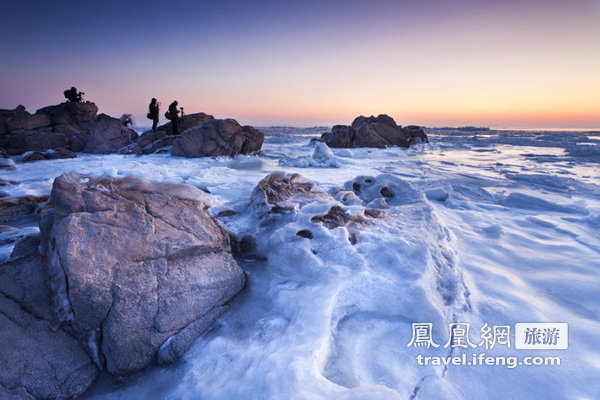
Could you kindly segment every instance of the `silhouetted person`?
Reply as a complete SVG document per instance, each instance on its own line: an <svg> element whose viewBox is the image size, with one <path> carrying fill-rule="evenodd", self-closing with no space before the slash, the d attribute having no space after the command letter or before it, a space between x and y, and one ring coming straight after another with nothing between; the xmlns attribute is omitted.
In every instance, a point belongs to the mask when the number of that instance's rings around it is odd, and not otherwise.
<svg viewBox="0 0 600 400"><path fill-rule="evenodd" d="M64 95L69 101L74 102L81 102L82 98L83 92L78 92L76 88L74 87L70 87L72 88L64 91Z"/></svg>
<svg viewBox="0 0 600 400"><path fill-rule="evenodd" d="M159 105L156 98L152 98L150 103L149 105L149 109L148 118L152 120L153 122L152 127L152 131L156 131L157 126L159 119Z"/></svg>
<svg viewBox="0 0 600 400"><path fill-rule="evenodd" d="M175 101L169 105L168 111L170 115L170 119L172 124L172 131L174 135L180 134L179 133L179 123L178 112L179 112L177 108L178 103L179 102Z"/></svg>

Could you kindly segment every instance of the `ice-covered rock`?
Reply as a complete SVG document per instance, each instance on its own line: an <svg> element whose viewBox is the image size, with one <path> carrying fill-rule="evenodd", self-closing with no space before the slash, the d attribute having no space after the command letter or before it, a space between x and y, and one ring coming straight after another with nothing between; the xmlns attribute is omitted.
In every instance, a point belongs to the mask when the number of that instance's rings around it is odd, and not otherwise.
<svg viewBox="0 0 600 400"><path fill-rule="evenodd" d="M394 145L407 148L412 144L420 142L428 142L427 136L421 128L413 125L405 127L398 126L392 118L384 114L377 117L372 116L368 117L360 116L355 119L350 126L342 125L337 125L333 127L331 131L323 134L320 138L330 147L346 148L359 147L368 147L383 148Z"/></svg>
<svg viewBox="0 0 600 400"><path fill-rule="evenodd" d="M200 334L224 311L228 300L241 290L245 280L243 271L232 258L228 234L207 212L208 205L201 190L188 185L149 182L138 178L110 179L70 173L55 179L49 204L43 212L40 226L47 269L51 278L53 298L53 310L63 324L68 324L79 336L88 338L94 358L113 375L124 376L148 367L157 357L162 362L172 361L183 354Z"/></svg>
<svg viewBox="0 0 600 400"><path fill-rule="evenodd" d="M337 168L341 166L340 162L330 149L325 143L318 141L314 141L315 148L313 154L309 157L304 156L293 158L284 158L279 161L279 165L301 168L313 168L317 167L328 168Z"/></svg>
<svg viewBox="0 0 600 400"><path fill-rule="evenodd" d="M201 125L184 131L174 142L171 154L175 156L192 157L219 156L228 156L233 157L239 154L253 154L257 152L261 149L264 138L264 134L258 130L250 126L242 126L234 119L212 119L205 122Z"/></svg>
<svg viewBox="0 0 600 400"><path fill-rule="evenodd" d="M449 195L449 193L444 188L440 187L433 187L425 190L426 197L430 200L433 200L437 201L442 202L448 199Z"/></svg>
<svg viewBox="0 0 600 400"><path fill-rule="evenodd" d="M4 169L15 170L16 168L16 164L10 157L10 156L4 149L0 148L0 169Z"/></svg>

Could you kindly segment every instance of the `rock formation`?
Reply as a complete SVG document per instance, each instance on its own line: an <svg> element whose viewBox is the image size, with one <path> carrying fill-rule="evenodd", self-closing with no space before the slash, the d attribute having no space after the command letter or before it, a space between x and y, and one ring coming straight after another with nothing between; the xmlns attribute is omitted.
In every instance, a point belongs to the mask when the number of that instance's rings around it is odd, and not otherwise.
<svg viewBox="0 0 600 400"><path fill-rule="evenodd" d="M41 221L42 243L53 295L53 311L61 323L70 326L78 337L86 338L92 358L114 376L125 376L145 368L158 358L158 362L170 362L182 355L225 309L225 303L242 289L245 277L242 270L232 258L228 234L207 212L208 205L201 190L187 185L152 183L138 178L102 179L76 174L67 174L55 179L49 204L43 212Z"/></svg>
<svg viewBox="0 0 600 400"><path fill-rule="evenodd" d="M342 125L335 125L330 132L324 133L320 139L330 147L345 148L360 147L367 147L384 148L388 146L396 146L408 148L412 144L420 142L428 142L428 138L421 128L413 125L405 127L398 126L392 118L383 114L376 117L373 116L369 117L360 116L355 119L350 126Z"/></svg>
<svg viewBox="0 0 600 400"><path fill-rule="evenodd" d="M147 131L142 134L130 144L120 149L118 153L125 154L151 154L157 152L170 152L174 142L180 135L173 135L171 121L158 127L156 131ZM181 132L198 126L209 120L215 119L212 115L208 115L204 113L197 113L186 115L180 119L180 130Z"/></svg>
<svg viewBox="0 0 600 400"><path fill-rule="evenodd" d="M200 112L201 113L186 114L178 120L180 121L179 128L180 132L183 132L188 129L201 125L207 121L215 118L211 115ZM172 126L171 122L167 122L157 128L157 131L163 131L167 137L168 136L173 134L172 130Z"/></svg>
<svg viewBox="0 0 600 400"><path fill-rule="evenodd" d="M239 154L252 154L257 152L261 149L264 138L264 134L250 126L241 126L235 119L227 119L221 120L213 119L205 122L201 125L184 131L174 142L171 154L175 156L192 157L217 156L228 156L233 157Z"/></svg>
<svg viewBox="0 0 600 400"><path fill-rule="evenodd" d="M98 107L92 102L77 103L73 102L66 102L58 105L45 107L30 115L22 105L13 110L0 110L0 147L5 149L9 154L15 155L31 151L43 152L63 148L75 152L105 153L115 152L129 142L133 136L137 136L133 130L124 128L118 119L103 115L97 116Z"/></svg>

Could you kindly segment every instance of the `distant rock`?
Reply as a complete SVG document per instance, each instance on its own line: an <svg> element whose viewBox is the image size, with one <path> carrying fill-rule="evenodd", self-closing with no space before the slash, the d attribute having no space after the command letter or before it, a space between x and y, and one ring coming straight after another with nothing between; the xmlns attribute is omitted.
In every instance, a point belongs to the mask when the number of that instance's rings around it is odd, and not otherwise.
<svg viewBox="0 0 600 400"><path fill-rule="evenodd" d="M8 154L15 155L22 154L28 151L44 152L48 150L65 149L75 152L106 153L115 152L131 142L134 136L137 137L134 131L123 127L119 119L110 117L103 114L97 116L98 108L94 103L90 102L77 103L73 102L67 102L56 105L45 107L32 114L26 111L21 105L14 110L0 110L0 148L4 148Z"/></svg>
<svg viewBox="0 0 600 400"><path fill-rule="evenodd" d="M118 377L126 376L147 367L155 361L170 362L180 357L226 308L226 302L241 290L245 280L244 273L232 257L228 233L207 212L209 205L200 189L187 185L150 182L139 178L109 179L70 173L55 179L49 204L45 207L40 224L43 251L51 285L53 313L87 343L93 359L111 374Z"/></svg>
<svg viewBox="0 0 600 400"><path fill-rule="evenodd" d="M408 148L412 144L423 142L427 143L428 139L424 131L419 127L413 125L405 127L398 126L392 118L384 114L377 117L372 116L368 117L361 116L356 118L350 126L342 125L335 125L330 132L324 133L320 139L330 147L344 148L365 147L384 148L388 146L396 146Z"/></svg>
<svg viewBox="0 0 600 400"><path fill-rule="evenodd" d="M100 114L92 130L89 138L84 149L85 153L102 154L115 153L125 146L132 142L138 135L134 130L130 129L123 125L120 119L111 117L105 114Z"/></svg>
<svg viewBox="0 0 600 400"><path fill-rule="evenodd" d="M215 118L211 115L200 112L201 113L186 114L178 120L180 121L179 127L180 133L188 129L201 125L207 121ZM172 129L172 122L167 123L157 127L157 131L163 131L167 137L168 136L173 134Z"/></svg>
<svg viewBox="0 0 600 400"><path fill-rule="evenodd" d="M261 149L264 138L264 134L253 127L247 126L242 126L234 119L212 119L205 122L201 125L184 131L174 142L171 154L175 156L192 157L219 156L228 156L233 157L239 154L252 154L257 152Z"/></svg>
<svg viewBox="0 0 600 400"><path fill-rule="evenodd" d="M71 158L75 158L76 154L70 150L63 148L59 148L55 150L47 150L43 152L34 151L25 153L21 161L23 162L45 160L64 159Z"/></svg>

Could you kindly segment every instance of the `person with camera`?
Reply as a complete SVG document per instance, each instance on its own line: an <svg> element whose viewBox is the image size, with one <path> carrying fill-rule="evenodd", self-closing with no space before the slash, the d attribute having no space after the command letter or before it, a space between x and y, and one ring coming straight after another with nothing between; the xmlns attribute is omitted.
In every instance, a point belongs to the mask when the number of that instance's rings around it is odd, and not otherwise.
<svg viewBox="0 0 600 400"><path fill-rule="evenodd" d="M177 101L173 101L169 106L167 114L168 114L167 118L171 120L172 126L172 134L177 136L180 132L179 131L179 118L178 116L179 110L177 109L178 103Z"/></svg>
<svg viewBox="0 0 600 400"><path fill-rule="evenodd" d="M71 87L71 89L68 89L64 91L64 95L69 101L78 103L82 101L84 97L82 97L85 93L81 92L77 92L77 90L75 87Z"/></svg>
<svg viewBox="0 0 600 400"><path fill-rule="evenodd" d="M147 116L147 118L151 119L153 122L152 127L152 131L156 131L157 126L159 119L159 103L158 103L156 98L152 98L150 103L149 106L149 112Z"/></svg>

